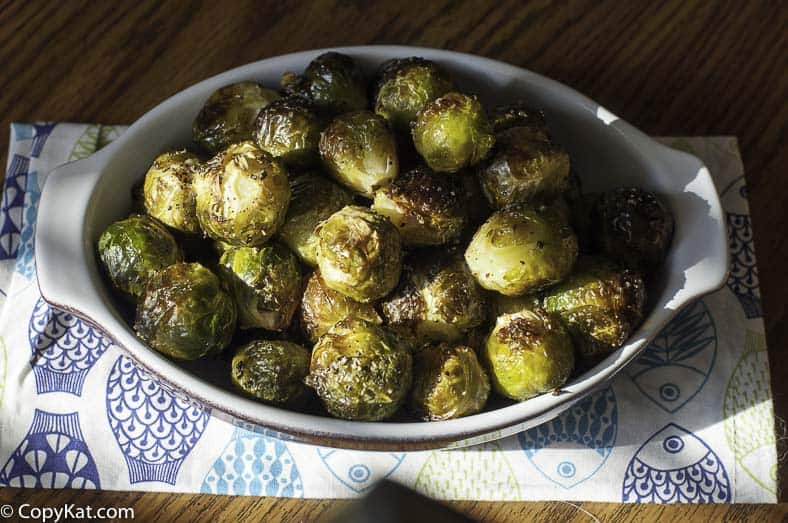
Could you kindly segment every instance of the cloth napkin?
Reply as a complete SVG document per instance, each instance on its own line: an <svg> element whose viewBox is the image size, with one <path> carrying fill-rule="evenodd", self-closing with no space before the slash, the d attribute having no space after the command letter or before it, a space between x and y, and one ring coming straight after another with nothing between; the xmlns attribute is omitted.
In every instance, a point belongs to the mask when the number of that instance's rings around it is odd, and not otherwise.
<svg viewBox="0 0 788 523"><path fill-rule="evenodd" d="M546 424L505 439L463 449L420 452L359 452L299 444L257 427L232 425L172 394L97 331L73 315L47 306L38 293L33 252L37 203L48 172L59 164L88 156L124 131L124 127L59 123L12 124L7 170L0 212L0 467L0 485L38 487L193 492L298 497L350 497L366 493L378 479L389 478L436 498L494 500L582 500L640 502L775 502L777 489L774 420L767 355L745 182L735 137L664 138L665 144L697 154L711 170L727 214L733 268L726 286L686 307L656 338L640 356L610 384Z"/></svg>

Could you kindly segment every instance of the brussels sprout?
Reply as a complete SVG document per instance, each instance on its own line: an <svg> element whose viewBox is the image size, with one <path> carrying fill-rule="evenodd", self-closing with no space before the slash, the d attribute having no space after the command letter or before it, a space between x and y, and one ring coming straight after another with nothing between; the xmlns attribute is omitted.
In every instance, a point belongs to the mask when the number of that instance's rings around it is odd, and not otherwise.
<svg viewBox="0 0 788 523"><path fill-rule="evenodd" d="M518 102L518 103L496 107L491 111L490 118L495 134L514 127L526 127L541 131L547 138L547 128L543 112L531 107L524 103Z"/></svg>
<svg viewBox="0 0 788 523"><path fill-rule="evenodd" d="M461 255L457 254L419 253L419 258L406 265L403 278L396 291L382 303L381 308L389 324L410 326L420 341L459 341L465 332L484 323L487 318L487 303L484 293L474 279Z"/></svg>
<svg viewBox="0 0 788 523"><path fill-rule="evenodd" d="M548 141L544 134L527 127L514 127L496 134L496 149L492 157L479 171L479 178L486 197L492 206L497 209L516 203L528 202L537 199L552 199L562 194L569 186L569 157L565 151Z"/></svg>
<svg viewBox="0 0 788 523"><path fill-rule="evenodd" d="M192 360L221 352L230 343L236 324L236 309L231 297L223 290L219 278L209 270L198 263L177 263L153 273L137 305L136 318L134 330L142 340L156 350L170 357L185 360Z"/></svg>
<svg viewBox="0 0 788 523"><path fill-rule="evenodd" d="M310 167L319 161L319 147L320 133L323 127L323 120L301 100L294 98L283 98L273 102L260 111L255 124L254 138L258 146L272 155L281 158L286 164L296 167Z"/></svg>
<svg viewBox="0 0 788 523"><path fill-rule="evenodd" d="M402 344L382 327L360 319L347 319L339 322L320 338L312 352L310 371L305 383L315 389L327 410L332 416L353 420L377 421L390 417L397 411L407 396L412 380L412 358L409 348Z"/></svg>
<svg viewBox="0 0 788 523"><path fill-rule="evenodd" d="M192 183L195 170L199 168L200 160L196 155L185 150L180 150L162 154L156 158L146 174L143 188L144 198L144 205L146 212L166 225L176 230L186 233L200 233L200 227L197 219L195 199Z"/></svg>
<svg viewBox="0 0 788 523"><path fill-rule="evenodd" d="M479 412L484 406L490 393L490 384L488 376L480 364L474 351L470 346L442 344L425 347L414 354L413 388L411 395L411 407L414 413L422 419L429 421L443 420L462 417Z"/></svg>
<svg viewBox="0 0 788 523"><path fill-rule="evenodd" d="M292 195L285 221L278 233L283 242L287 244L304 263L313 266L317 266L317 250L318 238L314 231L316 226L335 212L352 203L352 197L346 190L314 172L300 174L290 179L290 186Z"/></svg>
<svg viewBox="0 0 788 523"><path fill-rule="evenodd" d="M541 297L537 294L528 294L520 296L506 296L498 293L494 293L491 300L491 311L494 317L498 317L502 315L515 313L526 309L531 310L541 307Z"/></svg>
<svg viewBox="0 0 788 523"><path fill-rule="evenodd" d="M371 198L376 189L384 185L398 175L398 159L395 139L383 118L368 111L357 111L337 116L321 134L319 146L321 156L332 175L342 184L364 196Z"/></svg>
<svg viewBox="0 0 788 523"><path fill-rule="evenodd" d="M495 326L489 336L483 351L483 357L490 372L494 390L503 396L519 401L525 400L560 387L569 379L574 367L574 352L571 339L560 320L537 308L533 310L526 309L512 314L505 314L497 318Z"/></svg>
<svg viewBox="0 0 788 523"><path fill-rule="evenodd" d="M221 88L213 93L206 102L193 124L193 138L196 143L211 154L217 153L231 144L252 139L255 121L261 109L280 97L277 93L254 82L247 81L229 85Z"/></svg>
<svg viewBox="0 0 788 523"><path fill-rule="evenodd" d="M462 186L458 180L442 175L437 175L424 166L400 175L388 185L376 191L372 208L378 213L388 217L399 230L403 244L410 246L440 245L459 238L467 218L463 197Z"/></svg>
<svg viewBox="0 0 788 523"><path fill-rule="evenodd" d="M549 290L543 300L543 304L546 310L559 314L565 323L580 357L589 358L607 354L622 346L642 320L645 301L645 286L640 276L631 270L619 268L615 263L596 257L581 257L574 272L565 282Z"/></svg>
<svg viewBox="0 0 788 523"><path fill-rule="evenodd" d="M393 127L399 131L408 131L410 123L416 119L418 113L431 101L453 90L453 82L449 75L433 62L419 57L412 57L404 59L393 59L382 64L376 89L375 98L375 112L388 120Z"/></svg>
<svg viewBox="0 0 788 523"><path fill-rule="evenodd" d="M315 231L318 235L318 264L323 280L328 287L360 302L370 302L381 298L390 292L396 286L400 276L402 256L401 245L399 235L389 219L363 207L355 206L348 206L334 214L317 226Z"/></svg>
<svg viewBox="0 0 788 523"><path fill-rule="evenodd" d="M475 98L455 92L451 92L429 103L418 115L412 126L412 134L415 148L433 170L441 172L455 172L464 167L476 164L487 156L495 141L491 126L481 105Z"/></svg>
<svg viewBox="0 0 788 523"><path fill-rule="evenodd" d="M336 323L347 318L361 319L371 323L380 324L382 321L373 304L357 302L341 293L328 288L323 281L318 271L314 271L308 279L301 302L299 313L301 326L309 340L314 343Z"/></svg>
<svg viewBox="0 0 788 523"><path fill-rule="evenodd" d="M302 75L291 73L285 73L281 80L281 88L288 95L300 97L312 104L321 111L336 114L363 109L367 106L367 99L366 82L362 71L353 59L349 56L334 52L330 52L321 55L311 61Z"/></svg>
<svg viewBox="0 0 788 523"><path fill-rule="evenodd" d="M672 214L655 195L642 189L622 187L602 194L598 200L594 210L595 238L598 248L606 255L649 276L663 261L671 242L674 228L674 222Z"/></svg>
<svg viewBox="0 0 788 523"><path fill-rule="evenodd" d="M197 217L204 232L212 238L238 246L258 246L269 240L283 224L290 199L290 190L286 170L282 162L259 148L251 142L244 142L230 146L207 162L195 175L194 188L196 196Z"/></svg>
<svg viewBox="0 0 788 523"><path fill-rule="evenodd" d="M107 274L114 286L123 292L135 297L141 295L148 280L154 272L175 263L183 260L183 255L175 240L168 230L156 220L146 215L132 215L125 219L112 223L100 236L97 246L98 255Z"/></svg>
<svg viewBox="0 0 788 523"><path fill-rule="evenodd" d="M231 368L232 383L251 397L271 404L292 407L302 406L310 391L303 382L309 371L310 355L308 350L298 344L287 341L256 340L239 348L232 359Z"/></svg>
<svg viewBox="0 0 788 523"><path fill-rule="evenodd" d="M471 271L482 287L510 296L516 296L539 291L564 279L571 271L578 253L577 239L560 214L523 205L514 205L496 212L477 231L467 248L465 258Z"/></svg>
<svg viewBox="0 0 788 523"><path fill-rule="evenodd" d="M287 328L298 305L301 291L301 277L300 270L296 257L285 247L275 242L259 247L232 247L224 251L219 262L219 272L230 288L238 309L240 328L260 328L276 331L280 331Z"/></svg>

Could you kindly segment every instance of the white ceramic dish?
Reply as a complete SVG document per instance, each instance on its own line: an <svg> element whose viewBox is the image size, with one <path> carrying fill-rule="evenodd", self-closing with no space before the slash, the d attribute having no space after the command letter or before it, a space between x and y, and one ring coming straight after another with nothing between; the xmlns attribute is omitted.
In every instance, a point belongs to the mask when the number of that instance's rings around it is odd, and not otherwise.
<svg viewBox="0 0 788 523"><path fill-rule="evenodd" d="M307 51L259 61L212 77L171 97L144 115L113 143L89 158L59 167L50 176L43 191L37 225L36 256L40 289L44 299L97 325L148 370L196 402L211 407L215 414L264 426L303 441L332 446L383 450L424 449L467 445L503 437L547 421L605 383L641 352L648 341L688 302L723 285L728 269L727 235L720 202L708 171L696 157L662 146L594 102L566 86L526 70L480 57L432 49L389 46L337 48L357 59L369 73L383 61L395 57L420 56L436 61L455 75L464 90L478 94L482 100L498 103L524 100L544 110L553 133L568 150L587 190L593 191L623 185L637 185L660 194L675 216L676 230L669 255L651 290L649 315L627 344L590 370L570 381L559 396L548 394L520 403L460 419L440 422L354 422L292 412L252 401L214 384L202 374L204 369L176 364L142 344L118 312L99 273L94 254L96 238L107 225L130 211L130 190L158 153L190 142L192 121L207 98L218 87L245 79L276 87L283 71L301 71L311 59L327 50Z"/></svg>

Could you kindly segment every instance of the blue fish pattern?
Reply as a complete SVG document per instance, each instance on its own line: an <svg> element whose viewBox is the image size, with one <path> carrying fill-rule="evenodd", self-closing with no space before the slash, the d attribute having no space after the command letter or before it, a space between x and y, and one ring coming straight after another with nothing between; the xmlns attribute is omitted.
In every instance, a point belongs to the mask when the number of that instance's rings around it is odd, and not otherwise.
<svg viewBox="0 0 788 523"><path fill-rule="evenodd" d="M729 277L727 281L727 286L737 297L748 319L762 317L762 310L759 283L758 271L756 263L750 215L727 212L727 219L729 238L729 247L731 255L731 264Z"/></svg>
<svg viewBox="0 0 788 523"><path fill-rule="evenodd" d="M352 491L359 494L366 492L378 482L388 477L398 469L406 457L406 453L397 453L356 451L319 447L316 450L323 464L340 483Z"/></svg>
<svg viewBox="0 0 788 523"><path fill-rule="evenodd" d="M636 452L627 467L622 488L622 502L659 503L727 503L732 501L732 486L724 464L715 452L696 435L673 423L669 424L649 438Z"/></svg>
<svg viewBox="0 0 788 523"><path fill-rule="evenodd" d="M78 413L57 414L35 409L29 432L13 453L0 472L0 485L9 487L98 489L101 487L97 468L81 432Z"/></svg>
<svg viewBox="0 0 788 523"><path fill-rule="evenodd" d="M35 225L38 204L41 194L36 170L28 173L26 183L24 212L23 219L23 224L20 234L20 240L16 260L16 270L28 280L32 280L35 276L35 259L34 255Z"/></svg>
<svg viewBox="0 0 788 523"><path fill-rule="evenodd" d="M111 429L127 463L130 483L153 481L175 485L180 466L202 435L210 417L209 410L193 403L170 390L151 377L148 373L137 367L133 360L121 355L111 370L107 385L106 409Z"/></svg>
<svg viewBox="0 0 788 523"><path fill-rule="evenodd" d="M618 422L618 413L616 397L613 388L609 387L587 397L553 420L518 434L518 440L528 459L548 480L566 489L577 486L595 475L603 466L612 452L616 441Z"/></svg>
<svg viewBox="0 0 788 523"><path fill-rule="evenodd" d="M24 219L25 197L25 191L30 161L29 158L20 155L14 154L7 170L4 185L2 201L0 203L0 260L12 259L16 258Z"/></svg>
<svg viewBox="0 0 788 523"><path fill-rule="evenodd" d="M33 124L33 140L31 153L31 157L38 158L43 150L45 143L58 123L52 122L38 122Z"/></svg>

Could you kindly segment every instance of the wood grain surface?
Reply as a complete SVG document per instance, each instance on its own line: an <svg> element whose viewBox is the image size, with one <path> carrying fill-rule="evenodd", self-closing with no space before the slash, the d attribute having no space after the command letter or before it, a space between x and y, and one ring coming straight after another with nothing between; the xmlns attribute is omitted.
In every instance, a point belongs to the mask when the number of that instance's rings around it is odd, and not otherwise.
<svg viewBox="0 0 788 523"><path fill-rule="evenodd" d="M237 65L288 52L331 46L398 43L458 50L498 59L539 72L580 90L626 120L652 135L735 135L739 137L747 178L756 245L777 416L788 418L788 360L783 354L788 333L787 294L788 230L786 156L788 109L788 7L781 1L649 1L475 2L407 0L375 3L365 1L271 2L162 2L156 1L84 2L70 1L0 3L0 159L5 165L9 122L41 120L128 124L167 97L200 80ZM348 502L139 493L1 490L0 502L134 507L138 521L211 520L315 520ZM788 506L633 506L585 502L580 507L602 520L631 521L783 520L788 512ZM474 518L488 520L589 521L590 515L567 503L513 503L459 502L450 506ZM788 468L780 467L780 482L788 485Z"/></svg>

